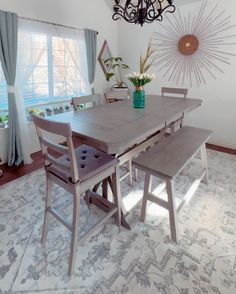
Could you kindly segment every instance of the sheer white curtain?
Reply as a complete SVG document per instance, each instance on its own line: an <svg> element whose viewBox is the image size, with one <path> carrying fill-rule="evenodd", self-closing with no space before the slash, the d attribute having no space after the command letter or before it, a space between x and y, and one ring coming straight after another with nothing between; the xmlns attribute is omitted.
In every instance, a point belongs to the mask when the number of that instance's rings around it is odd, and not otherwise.
<svg viewBox="0 0 236 294"><path fill-rule="evenodd" d="M63 70L67 70L64 73L66 77L70 77L64 81L65 85L66 95L76 96L79 91L81 95L86 94L91 94L91 88L89 82L88 72L87 57L84 30L78 30L54 25L52 33L52 42L54 59L53 61L55 70L60 73ZM56 47L60 44L64 49L63 53L64 57L60 59L60 54Z"/></svg>
<svg viewBox="0 0 236 294"><path fill-rule="evenodd" d="M25 105L37 107L37 103L52 102L69 99L74 96L90 94L91 90L88 80L88 71L84 30L77 30L35 21L19 19L18 47L17 72L16 83L18 90L17 92L17 104L18 122L20 130L20 138L22 145L24 163L31 163L30 150L31 145L29 141L30 136L26 116Z"/></svg>

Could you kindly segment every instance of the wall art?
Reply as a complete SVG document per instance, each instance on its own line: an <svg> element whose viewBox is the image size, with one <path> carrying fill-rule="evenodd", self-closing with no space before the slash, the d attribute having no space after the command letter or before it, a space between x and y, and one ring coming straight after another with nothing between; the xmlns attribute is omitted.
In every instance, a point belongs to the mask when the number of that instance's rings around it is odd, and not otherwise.
<svg viewBox="0 0 236 294"><path fill-rule="evenodd" d="M167 78L169 81L181 86L189 84L190 88L194 85L199 86L206 83L209 76L216 79L217 72L223 73L224 66L230 64L230 59L234 56L236 41L236 26L231 24L231 17L223 10L219 9L218 4L212 8L206 1L201 6L198 12L182 16L180 9L177 9L175 14L166 17L166 24L159 24L163 29L154 33L152 40L157 52L157 61L156 65L159 71L164 70L163 78Z"/></svg>

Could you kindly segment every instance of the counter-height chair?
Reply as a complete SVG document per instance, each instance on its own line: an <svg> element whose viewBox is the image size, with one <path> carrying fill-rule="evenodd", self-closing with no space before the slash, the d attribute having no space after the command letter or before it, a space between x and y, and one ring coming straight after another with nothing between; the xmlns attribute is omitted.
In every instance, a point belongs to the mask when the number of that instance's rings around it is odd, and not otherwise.
<svg viewBox="0 0 236 294"><path fill-rule="evenodd" d="M89 95L74 97L72 97L71 102L71 106L72 104L75 111L78 111L84 108L88 108L98 106L102 104L102 99L100 94L91 94L93 95ZM78 147L79 145L79 141L77 137L75 136L73 136L73 141L75 146Z"/></svg>
<svg viewBox="0 0 236 294"><path fill-rule="evenodd" d="M81 109L81 105L85 105L85 108L87 103L89 107L94 107L102 104L102 99L100 94L93 94L95 95L90 95L77 97L73 97L72 100L71 104L73 105L75 111L77 111ZM130 185L133 185L132 165L132 161L130 160L127 162L128 166L128 172L123 175L120 179L121 180L122 180L127 176L129 176L129 179ZM74 141L77 146L77 144L78 143L75 137L74 140Z"/></svg>
<svg viewBox="0 0 236 294"><path fill-rule="evenodd" d="M82 104L82 109L85 105L85 108L90 107L92 107L97 106L102 104L102 99L100 94L94 94L90 95L76 97L73 97L71 103L73 106L75 111L80 110Z"/></svg>
<svg viewBox="0 0 236 294"><path fill-rule="evenodd" d="M38 116L32 115L33 121L36 127L44 159L44 165L46 173L46 198L42 236L41 242L45 244L48 231L49 215L53 216L58 221L71 231L71 235L69 259L68 275L72 275L73 271L77 247L79 225L80 219L80 196L90 189L91 189L98 183L111 176L111 181L114 201L105 217L80 238L80 241L92 233L105 221L110 217L116 214L117 223L120 227L121 218L120 201L121 203L120 195L119 172L117 159L103 152L101 152L87 145L82 145L75 149L73 145L71 128L69 123L54 122ZM52 187L53 183L59 185L72 195L72 222L69 222L60 215L60 212L53 208L52 193ZM63 136L66 141L66 147L55 142L55 136L49 138L48 134ZM62 156L54 156L60 154ZM47 135L45 135L45 130Z"/></svg>
<svg viewBox="0 0 236 294"><path fill-rule="evenodd" d="M162 87L161 90L162 96L169 96L186 98L188 93L188 89L184 88L176 88ZM181 113L183 114L174 121L169 124L170 132L171 133L172 133L176 130L178 126L182 129L184 117L184 113Z"/></svg>

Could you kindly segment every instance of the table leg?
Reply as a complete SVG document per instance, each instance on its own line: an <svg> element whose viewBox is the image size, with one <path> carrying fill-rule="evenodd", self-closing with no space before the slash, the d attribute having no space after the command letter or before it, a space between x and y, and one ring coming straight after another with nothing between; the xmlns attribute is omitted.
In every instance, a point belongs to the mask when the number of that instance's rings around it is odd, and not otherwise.
<svg viewBox="0 0 236 294"><path fill-rule="evenodd" d="M114 205L113 203L107 200L108 195L108 191L109 185L112 191L112 181L110 177L109 178L102 181L102 187L103 193L102 197L97 193L96 193L100 185L101 184L94 186L93 190L88 190L85 194L85 198L86 203L91 203L95 205L101 209L106 212L110 212L109 211ZM126 211L123 205L123 203L121 200L121 225L125 227L126 229L131 230L131 229L125 218L126 212Z"/></svg>
<svg viewBox="0 0 236 294"><path fill-rule="evenodd" d="M105 178L102 182L102 193L103 199L104 197L107 201L108 199L108 180L106 179Z"/></svg>
<svg viewBox="0 0 236 294"><path fill-rule="evenodd" d="M124 207L123 202L122 200L121 202L121 223L126 229L131 230L130 226L127 222L125 218L125 216L127 213ZM110 176L108 179L108 182L111 189L112 191L113 189L112 180ZM113 191L112 192L113 194Z"/></svg>

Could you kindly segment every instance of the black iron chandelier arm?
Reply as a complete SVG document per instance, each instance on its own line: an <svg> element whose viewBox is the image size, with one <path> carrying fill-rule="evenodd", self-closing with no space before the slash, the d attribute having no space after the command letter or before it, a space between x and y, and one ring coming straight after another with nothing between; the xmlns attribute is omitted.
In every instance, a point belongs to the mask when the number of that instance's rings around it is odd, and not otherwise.
<svg viewBox="0 0 236 294"><path fill-rule="evenodd" d="M116 12L112 15L112 19L115 20L121 19L122 18L128 22L131 23L135 23L136 21L136 13L135 9L133 12L128 13L124 11L124 8L120 9L122 10L116 10Z"/></svg>
<svg viewBox="0 0 236 294"><path fill-rule="evenodd" d="M175 10L175 6L172 4L174 0L133 0L137 2L133 2L131 0L127 0L122 7L121 0L115 0L115 4L113 8L114 13L112 17L114 21L122 18L126 20L127 22L132 23L137 23L143 25L145 22L150 23L156 20L162 21L163 17L162 13L165 12L173 13Z"/></svg>
<svg viewBox="0 0 236 294"><path fill-rule="evenodd" d="M138 14L137 11L141 0L139 0L137 4L135 4L131 3L131 0L128 1L127 0L124 7L118 3L120 3L120 1L116 1L116 3L113 8L114 13L112 16L113 20L117 20L122 18L121 17L130 23L136 23L138 18Z"/></svg>
<svg viewBox="0 0 236 294"><path fill-rule="evenodd" d="M156 0L152 1L150 2L152 2L150 5L148 10L147 11L146 20L144 20L148 23L150 23L154 21L155 20L162 21L163 19L163 15L161 15L165 12L174 13L176 9L174 5L170 4L166 6L163 7L163 1L158 0L159 8L158 10L155 8Z"/></svg>

